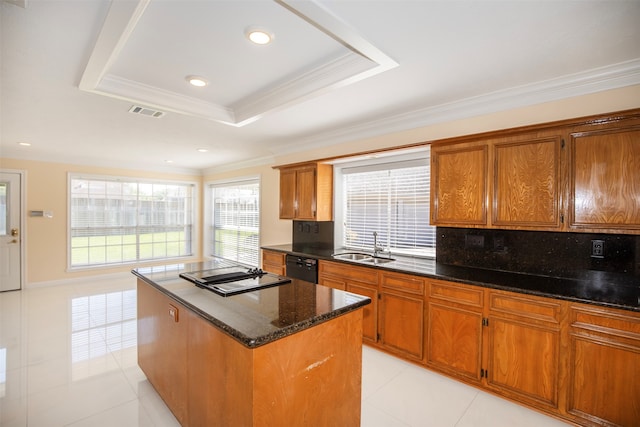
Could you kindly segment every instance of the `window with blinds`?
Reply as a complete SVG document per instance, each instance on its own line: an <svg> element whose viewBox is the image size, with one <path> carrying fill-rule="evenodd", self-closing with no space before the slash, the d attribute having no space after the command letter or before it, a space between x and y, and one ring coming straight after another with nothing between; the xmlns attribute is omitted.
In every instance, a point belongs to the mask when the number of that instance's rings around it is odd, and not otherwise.
<svg viewBox="0 0 640 427"><path fill-rule="evenodd" d="M131 263L143 261L165 259L192 255L193 229L194 183L146 182L128 178L110 177L86 177L70 175L70 204L69 211L70 231L69 240L71 268L89 267Z"/></svg>
<svg viewBox="0 0 640 427"><path fill-rule="evenodd" d="M342 223L344 227L342 233L343 247L350 249L371 251L374 243L373 233L377 231L377 244L392 253L430 257L435 257L435 227L429 226L430 204L430 177L428 153L421 152L419 159L379 162L375 164L361 164L351 167L346 165L341 168Z"/></svg>
<svg viewBox="0 0 640 427"><path fill-rule="evenodd" d="M209 199L211 203L211 212L209 220L210 227L208 247L210 255L220 257L253 266L259 266L259 261L260 185L259 178L214 184L209 185Z"/></svg>

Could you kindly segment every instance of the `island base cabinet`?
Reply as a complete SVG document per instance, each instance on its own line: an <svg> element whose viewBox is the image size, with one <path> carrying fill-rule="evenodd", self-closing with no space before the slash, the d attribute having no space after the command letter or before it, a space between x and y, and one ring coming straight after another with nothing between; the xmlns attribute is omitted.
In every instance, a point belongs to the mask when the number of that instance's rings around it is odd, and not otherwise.
<svg viewBox="0 0 640 427"><path fill-rule="evenodd" d="M144 282L138 280L137 293L137 305L138 363L150 382L177 419L183 425L188 425L186 391L187 393L187 339L190 317L185 307L166 297L160 292Z"/></svg>
<svg viewBox="0 0 640 427"><path fill-rule="evenodd" d="M150 382L182 425L195 427L236 426L359 426L361 413L362 345L362 309L355 310L304 330L255 348L246 347L204 319L174 301L144 281L138 280L138 363Z"/></svg>
<svg viewBox="0 0 640 427"><path fill-rule="evenodd" d="M360 426L362 349L362 310L357 310L327 322L321 327L312 328L255 349L253 361L254 382L253 413L254 426Z"/></svg>

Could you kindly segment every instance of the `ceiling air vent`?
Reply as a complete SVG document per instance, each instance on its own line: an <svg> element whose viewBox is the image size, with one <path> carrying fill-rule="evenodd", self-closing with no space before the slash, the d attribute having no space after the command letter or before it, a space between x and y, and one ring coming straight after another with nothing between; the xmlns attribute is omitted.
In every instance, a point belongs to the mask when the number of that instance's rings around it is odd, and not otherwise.
<svg viewBox="0 0 640 427"><path fill-rule="evenodd" d="M133 105L129 110L130 113L138 114L151 117L158 118L162 117L162 116L166 113L161 111L148 108L140 106Z"/></svg>

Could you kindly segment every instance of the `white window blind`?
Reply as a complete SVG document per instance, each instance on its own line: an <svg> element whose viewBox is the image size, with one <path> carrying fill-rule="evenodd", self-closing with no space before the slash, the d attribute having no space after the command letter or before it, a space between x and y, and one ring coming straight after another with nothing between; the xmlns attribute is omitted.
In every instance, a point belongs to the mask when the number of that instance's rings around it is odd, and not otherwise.
<svg viewBox="0 0 640 427"><path fill-rule="evenodd" d="M344 214L343 246L350 249L371 250L374 242L373 231L378 233L378 245L394 253L423 256L435 256L435 227L429 226L430 192L430 175L428 158L417 161L410 161L346 168L342 169L343 209Z"/></svg>
<svg viewBox="0 0 640 427"><path fill-rule="evenodd" d="M70 268L79 267L100 266L187 256L192 256L193 224L194 184L187 183L148 182L116 177L92 177L70 176Z"/></svg>
<svg viewBox="0 0 640 427"><path fill-rule="evenodd" d="M210 223L210 236L209 249L211 255L257 267L259 263L259 258L260 186L259 179L252 179L242 181L211 184L209 188L212 205Z"/></svg>

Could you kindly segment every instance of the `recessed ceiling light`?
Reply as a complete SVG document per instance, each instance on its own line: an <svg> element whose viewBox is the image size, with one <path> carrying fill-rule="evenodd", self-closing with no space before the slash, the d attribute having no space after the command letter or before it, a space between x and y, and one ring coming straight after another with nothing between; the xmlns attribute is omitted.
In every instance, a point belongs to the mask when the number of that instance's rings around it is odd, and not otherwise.
<svg viewBox="0 0 640 427"><path fill-rule="evenodd" d="M199 148L198 150L197 148L197 151L203 153L208 152L208 149L203 148Z"/></svg>
<svg viewBox="0 0 640 427"><path fill-rule="evenodd" d="M204 78L203 77L190 75L186 77L186 79L189 83L190 84L197 87L203 87L208 85L208 81Z"/></svg>
<svg viewBox="0 0 640 427"><path fill-rule="evenodd" d="M172 160L165 160L165 162L169 164L175 162Z"/></svg>
<svg viewBox="0 0 640 427"><path fill-rule="evenodd" d="M245 33L247 38L252 42L256 44L263 45L269 44L274 38L273 34L263 29L253 28L249 28Z"/></svg>
<svg viewBox="0 0 640 427"><path fill-rule="evenodd" d="M25 142L18 142L18 145L25 146L31 146L31 143Z"/></svg>

